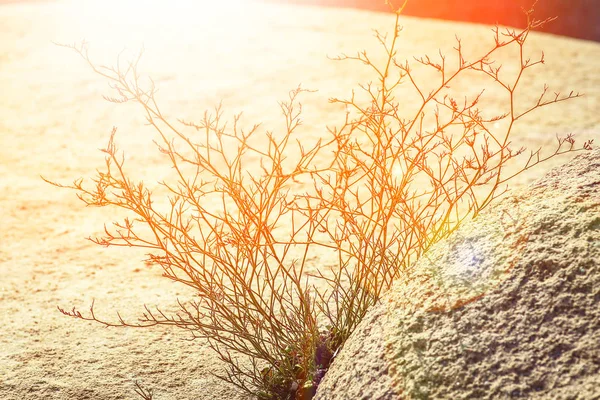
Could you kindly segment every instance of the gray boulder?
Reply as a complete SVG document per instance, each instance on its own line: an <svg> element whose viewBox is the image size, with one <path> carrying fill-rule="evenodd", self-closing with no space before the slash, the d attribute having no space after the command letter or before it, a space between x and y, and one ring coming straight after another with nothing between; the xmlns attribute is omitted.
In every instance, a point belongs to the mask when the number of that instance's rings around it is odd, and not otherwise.
<svg viewBox="0 0 600 400"><path fill-rule="evenodd" d="M318 390L316 399L587 399L600 399L600 150L593 150L581 154L565 165L555 169L529 187L505 198L462 227L449 239L439 243L416 263L414 270L401 277L379 305L371 310L335 360Z"/></svg>

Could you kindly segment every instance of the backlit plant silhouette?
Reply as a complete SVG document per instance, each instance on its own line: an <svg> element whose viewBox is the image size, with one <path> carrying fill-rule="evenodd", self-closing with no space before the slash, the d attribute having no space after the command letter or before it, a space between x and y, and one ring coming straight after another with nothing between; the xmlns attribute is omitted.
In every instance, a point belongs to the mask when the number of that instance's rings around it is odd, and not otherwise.
<svg viewBox="0 0 600 400"><path fill-rule="evenodd" d="M554 155L591 148L591 141L576 149L572 135L559 139L556 149L548 157L532 151L520 168L507 170L525 150L511 148L510 135L518 121L536 109L581 96L577 93L547 95L546 87L534 104L518 104L515 95L530 69L545 63L543 57L531 62L523 48L530 32L551 20L537 21L528 10L526 28L520 31L495 29L489 52L467 61L459 39L452 62L444 56L400 62L396 51L400 33L400 8L396 11L393 35L375 35L386 56L382 64L372 62L367 52L338 59L358 61L372 70L374 80L345 100L332 99L346 116L342 125L324 132L321 140L312 143L300 142L302 87L291 91L287 100L279 104L286 124L283 132L263 133L258 125L243 131L239 115L227 126L220 106L197 122L171 121L161 114L153 83L144 88L139 77L138 58L123 68L98 66L89 59L87 44L72 46L97 73L108 79L117 96L108 100L117 103L136 101L158 134L157 144L165 158L165 168L173 168L177 177L161 183L164 196L129 178L124 156L117 151L114 129L106 148L106 165L89 184L80 179L68 186L88 205L126 209L131 216L115 224L104 236L90 239L102 246L130 246L148 249L150 262L163 268L164 276L194 289L199 296L194 301L178 301L179 312L174 316L148 308L139 321L100 321L94 314L93 303L89 314L59 309L63 314L112 326L137 326L170 325L187 330L194 338L205 339L229 368L219 377L262 399L311 398L335 355L372 305L429 247L452 233L465 218L475 216L506 190L506 181ZM456 98L451 91L453 83L466 72L477 74L505 90L510 100L502 114L488 115L477 107L484 95ZM508 80L492 60L497 51L510 46L518 48L517 74ZM414 70L419 68L436 71L439 80L431 89L418 85ZM318 269L310 259L325 253L335 254L335 266ZM415 89L410 103L395 96L401 84ZM191 128L198 132L192 135L183 132Z"/></svg>

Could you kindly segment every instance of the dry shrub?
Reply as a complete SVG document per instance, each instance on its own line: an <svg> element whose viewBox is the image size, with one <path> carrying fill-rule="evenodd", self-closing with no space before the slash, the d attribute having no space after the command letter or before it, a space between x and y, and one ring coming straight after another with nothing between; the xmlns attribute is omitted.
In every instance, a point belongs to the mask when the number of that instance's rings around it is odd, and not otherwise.
<svg viewBox="0 0 600 400"><path fill-rule="evenodd" d="M171 121L164 117L156 101L154 83L143 89L138 72L139 58L123 67L98 67L90 59L86 45L72 46L95 72L108 79L117 96L108 101L138 103L158 135L157 143L167 163L176 173L176 179L160 183L168 194L167 207L161 207L144 183L134 183L128 176L123 155L118 154L113 132L107 145L105 168L88 184L79 179L70 186L86 205L122 208L132 215L92 241L102 246L130 246L148 249L150 261L162 268L165 277L195 289L198 300L178 303L179 311L175 316L148 308L138 322L98 320L91 305L90 315L59 309L66 315L107 325L145 327L168 324L188 331L195 338L205 339L229 368L219 377L262 399L311 398L333 358L371 306L377 302L401 272L406 271L430 246L451 234L465 218L475 216L506 190L505 183L516 175L555 155L591 148L591 141L576 149L572 135L560 139L554 152L542 158L539 150L532 152L517 172L505 172L526 149L512 149L510 135L519 120L539 108L581 96L575 93L547 95L547 87L533 104L518 104L515 95L530 69L545 63L543 57L533 61L525 55L524 46L530 31L550 21L536 21L528 10L526 28L520 31L493 29L494 42L487 53L467 61L458 38L452 62L443 55L400 62L396 55L401 8L395 14L394 30L391 36L375 35L386 56L382 64L372 62L366 51L339 60L356 60L372 70L374 80L345 100L332 99L346 115L343 125L328 130L319 141L307 146L299 135L301 108L298 98L304 90L297 88L280 105L286 128L284 132L264 134L257 126L244 131L237 116L231 125L224 123L220 106L197 122ZM472 99L452 93L453 82L466 73L479 75L492 85L501 85L510 99L503 114L489 115L478 108L484 90ZM498 51L511 46L518 48L517 75L505 79L493 58ZM307 274L311 257L326 250L336 255L336 266ZM416 82L414 68L426 68L437 74L438 82L427 89ZM395 95L400 84L414 88L413 109ZM196 135L185 135L184 128L198 130Z"/></svg>

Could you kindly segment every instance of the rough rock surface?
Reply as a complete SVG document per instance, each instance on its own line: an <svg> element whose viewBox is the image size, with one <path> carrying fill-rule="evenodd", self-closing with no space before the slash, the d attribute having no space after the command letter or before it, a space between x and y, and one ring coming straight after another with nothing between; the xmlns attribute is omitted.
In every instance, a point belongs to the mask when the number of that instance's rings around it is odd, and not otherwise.
<svg viewBox="0 0 600 400"><path fill-rule="evenodd" d="M380 305L371 311L337 357L318 391L317 399L495 399L516 398L539 399L600 399L600 150L593 150L552 171L529 187L506 198L461 227L451 238L437 245L415 265L414 271L400 280Z"/></svg>

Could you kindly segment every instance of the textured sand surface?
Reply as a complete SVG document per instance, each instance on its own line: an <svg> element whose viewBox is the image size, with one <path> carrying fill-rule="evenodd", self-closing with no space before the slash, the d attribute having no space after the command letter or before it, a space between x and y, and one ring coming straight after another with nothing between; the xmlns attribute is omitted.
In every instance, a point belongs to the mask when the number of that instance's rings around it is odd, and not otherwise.
<svg viewBox="0 0 600 400"><path fill-rule="evenodd" d="M369 313L336 359L319 389L319 399L481 399L600 399L600 216L600 149L578 157L570 163L555 169L528 188L519 191L483 213L475 220L462 226L452 237L439 243L416 263L409 277L401 278L382 302Z"/></svg>
<svg viewBox="0 0 600 400"><path fill-rule="evenodd" d="M102 94L111 94L106 82L92 73L75 53L52 44L89 41L92 58L99 64L113 65L124 47L135 53L142 45L146 48L141 64L141 74L152 77L159 87L158 99L166 116L194 121L223 98L229 116L243 110L248 126L260 121L268 129L278 129L282 124L277 103L299 84L320 91L303 97L305 109L303 132L308 140L322 136L326 126L342 123L344 112L326 101L332 96L346 97L357 84L374 78L357 64L333 62L326 57L377 47L371 29L393 29L391 16L360 11L254 4L241 5L234 11L215 10L190 12L185 7L129 9L107 0L100 6L82 6L80 2L52 2L0 5L0 213L2 220L0 251L0 399L132 399L134 378L155 389L158 400L240 398L237 392L209 375L221 368L204 343L184 341L185 333L172 330L135 330L107 329L95 324L72 320L60 315L55 306L86 310L94 298L99 316L113 319L117 310L132 319L142 311L144 303L171 310L176 298L189 299L191 292L160 278L161 271L146 267L142 250L99 248L83 238L99 233L115 217L109 209L85 208L71 192L55 188L43 182L39 175L68 184L75 178L92 176L104 159L98 148L104 147L113 126L119 127L117 142L128 156L128 164L134 178L159 182L169 171L152 141L156 137L135 105L115 105L102 100ZM535 97L545 81L555 91L585 91L586 97L544 110L524 120L515 130L515 142L531 147L554 146L555 135L572 132L582 139L597 136L600 131L600 45L547 35L533 35L529 49L534 55L544 48L547 65L528 78L524 92ZM492 41L488 27L405 18L400 49L403 58L452 50L455 33L463 38L464 47L477 54ZM567 158L558 158L517 178L515 185L526 183ZM493 86L487 90L491 107L507 102ZM472 95L476 91L468 81L457 84L456 89Z"/></svg>

